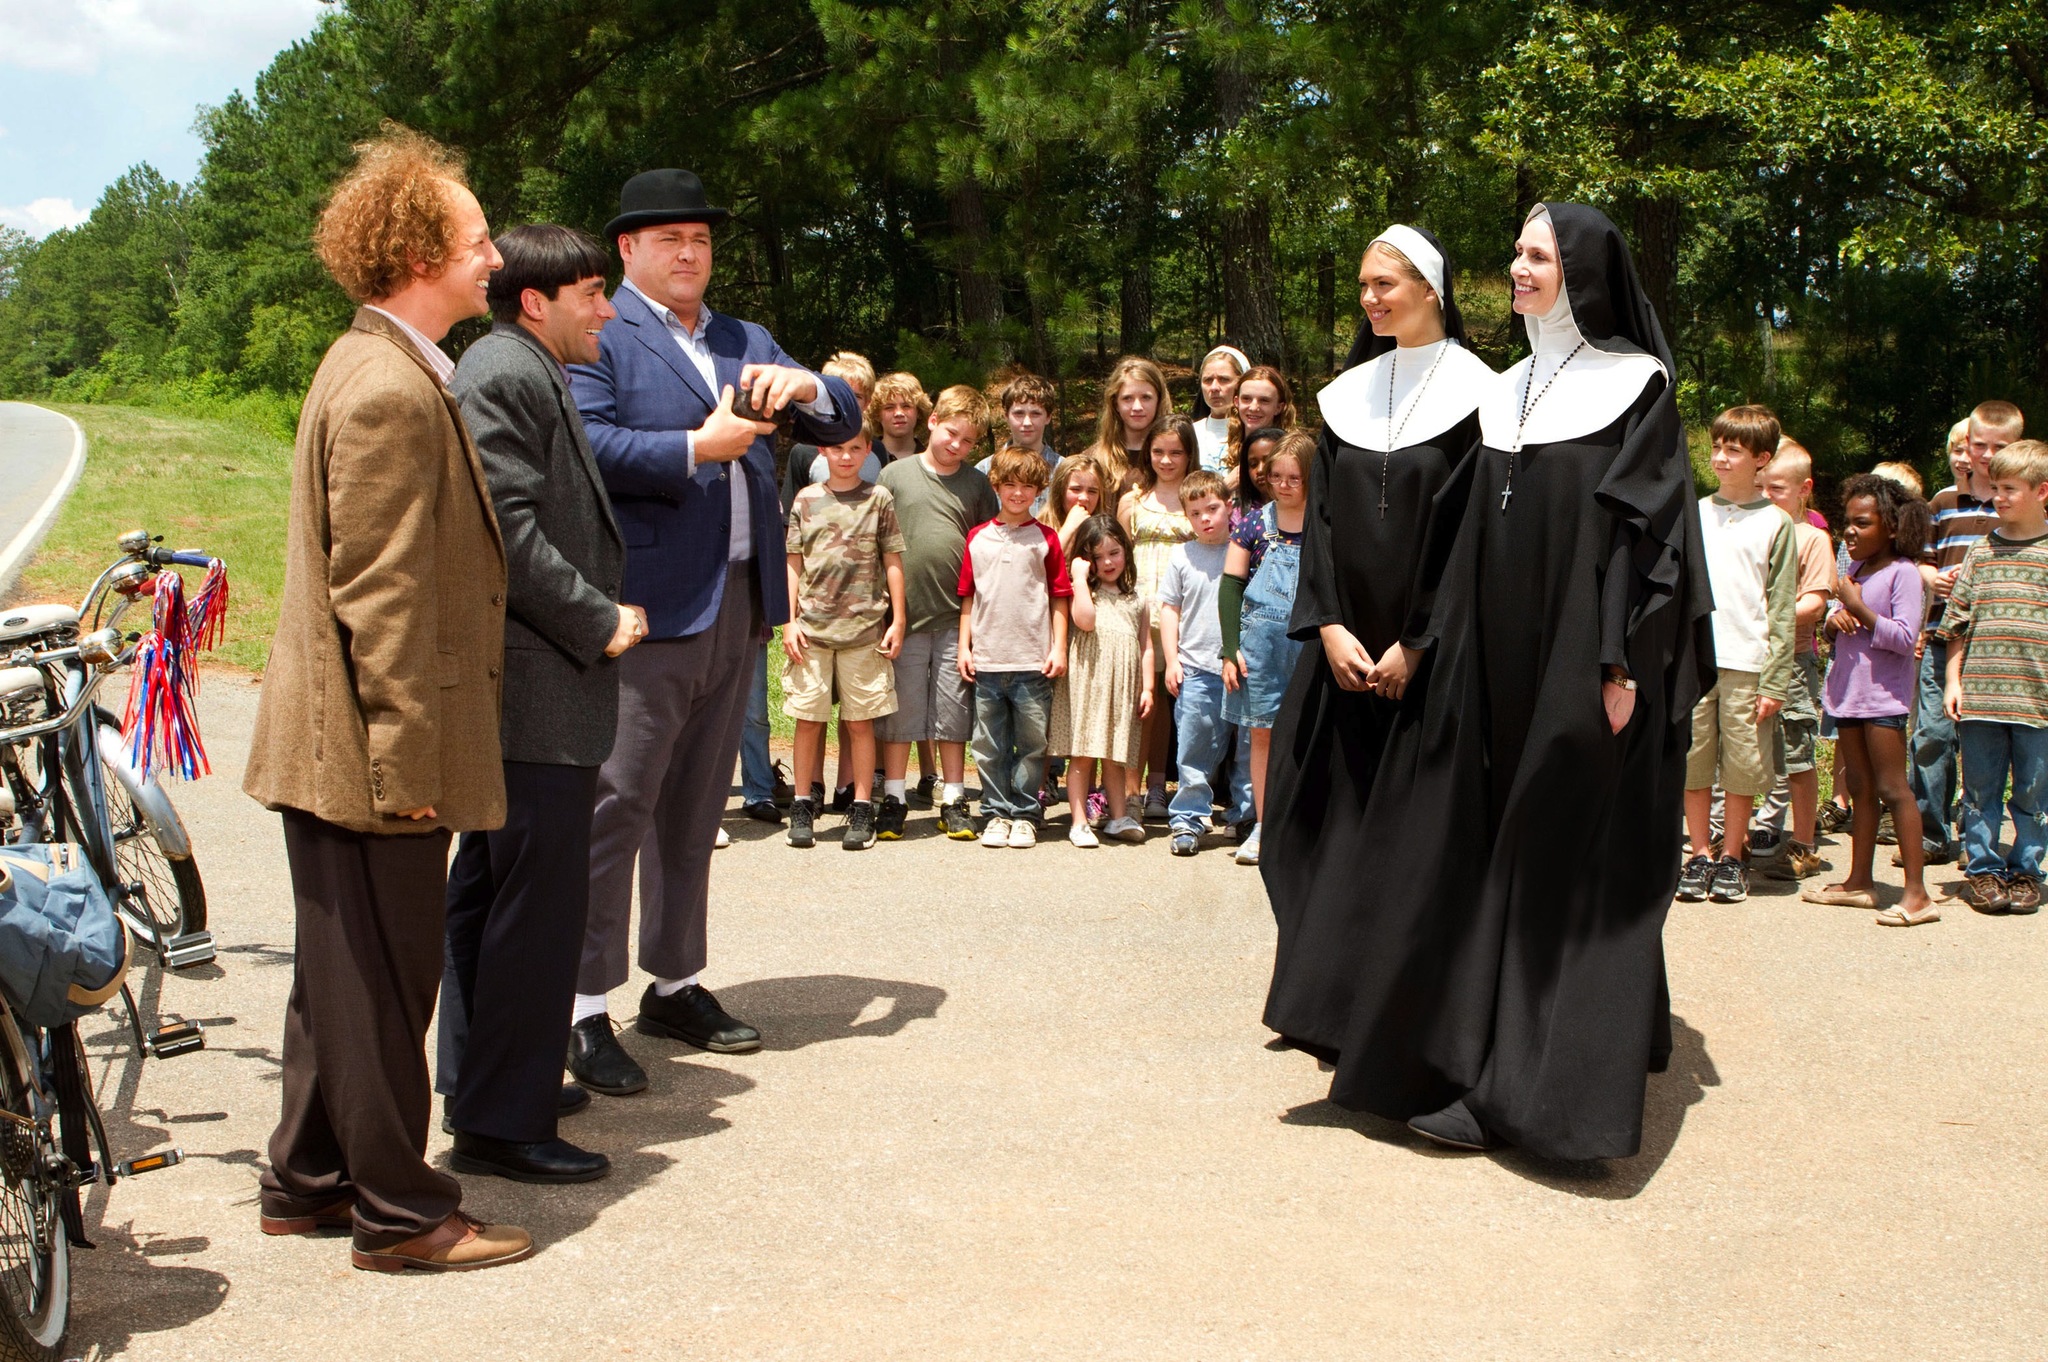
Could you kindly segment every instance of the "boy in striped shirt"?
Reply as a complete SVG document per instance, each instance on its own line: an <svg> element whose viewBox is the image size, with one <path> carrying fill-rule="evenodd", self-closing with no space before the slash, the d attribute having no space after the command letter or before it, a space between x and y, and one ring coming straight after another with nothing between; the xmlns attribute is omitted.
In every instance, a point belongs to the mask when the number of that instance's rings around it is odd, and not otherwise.
<svg viewBox="0 0 2048 1362"><path fill-rule="evenodd" d="M1981 912L2038 912L2044 855L2048 850L2048 442L2025 440L2006 445L1989 463L1998 526L1968 554L1955 581L1939 632L1948 645L1945 709L1958 724L1963 770L1963 839L1969 894ZM2009 775L2014 832L2010 849L2001 857L1996 846Z"/></svg>
<svg viewBox="0 0 2048 1362"><path fill-rule="evenodd" d="M1958 472L1957 482L1929 499L1935 525L1922 569L1932 600L1923 638L1908 775L1921 813L1926 863L1943 864L1957 854L1951 836L1956 819L1958 736L1944 709L1948 656L1941 632L1942 614L1964 559L1998 523L1991 501L1989 464L1994 454L2023 435L2024 419L2020 409L2008 401L1992 400L1977 405L1965 422L1967 476Z"/></svg>

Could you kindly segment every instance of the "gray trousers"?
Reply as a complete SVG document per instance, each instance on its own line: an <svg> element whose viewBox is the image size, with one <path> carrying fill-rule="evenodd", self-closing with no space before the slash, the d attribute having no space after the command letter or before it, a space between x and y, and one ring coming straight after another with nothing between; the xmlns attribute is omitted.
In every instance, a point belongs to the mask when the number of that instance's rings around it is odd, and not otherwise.
<svg viewBox="0 0 2048 1362"><path fill-rule="evenodd" d="M592 828L590 899L576 992L601 995L625 983L629 975L627 944L634 870L638 861L640 895L639 966L659 978L686 978L705 967L709 868L716 835L728 798L763 626L758 583L751 563L730 563L720 611L712 626L689 637L643 642L619 657L619 719L613 752L601 769Z"/></svg>

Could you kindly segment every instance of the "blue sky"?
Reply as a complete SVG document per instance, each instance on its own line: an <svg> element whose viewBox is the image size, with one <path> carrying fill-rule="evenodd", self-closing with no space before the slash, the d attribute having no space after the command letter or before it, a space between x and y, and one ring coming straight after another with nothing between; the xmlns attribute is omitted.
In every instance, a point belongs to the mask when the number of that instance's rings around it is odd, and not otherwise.
<svg viewBox="0 0 2048 1362"><path fill-rule="evenodd" d="M188 182L198 167L202 147L192 128L199 105L219 103L236 89L248 90L275 53L312 29L326 6L318 0L0 0L0 223L39 235L83 220L106 186L135 163L147 161L172 180Z"/></svg>

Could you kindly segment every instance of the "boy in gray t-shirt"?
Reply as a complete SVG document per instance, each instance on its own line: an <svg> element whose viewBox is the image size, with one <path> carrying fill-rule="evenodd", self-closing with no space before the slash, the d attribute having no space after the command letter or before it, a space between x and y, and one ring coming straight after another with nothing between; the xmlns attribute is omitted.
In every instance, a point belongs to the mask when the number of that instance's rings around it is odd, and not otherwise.
<svg viewBox="0 0 2048 1362"><path fill-rule="evenodd" d="M1230 529L1230 508L1220 476L1200 468L1187 474L1180 488L1181 507L1196 531L1196 540L1177 545L1159 583L1161 643L1166 658L1165 685L1176 698L1178 789L1169 806L1172 854L1194 855L1208 826L1212 805L1211 782L1232 742L1232 727L1223 720L1222 640L1218 597ZM1233 776L1233 804L1225 819L1231 825L1254 818L1248 770L1238 769Z"/></svg>

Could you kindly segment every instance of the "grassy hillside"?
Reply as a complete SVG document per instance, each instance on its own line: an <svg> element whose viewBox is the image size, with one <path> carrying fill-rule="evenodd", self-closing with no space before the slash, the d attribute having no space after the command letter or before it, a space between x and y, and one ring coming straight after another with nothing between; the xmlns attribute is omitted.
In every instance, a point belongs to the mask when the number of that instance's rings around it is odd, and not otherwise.
<svg viewBox="0 0 2048 1362"><path fill-rule="evenodd" d="M87 436L87 460L79 483L21 578L15 600L78 600L115 555L114 538L123 531L144 527L173 547L204 550L227 561L231 586L228 637L214 660L260 671L275 627L282 583L286 504L289 490L291 444L268 431L226 420L191 417L126 406L64 405L57 407L81 423Z"/></svg>

